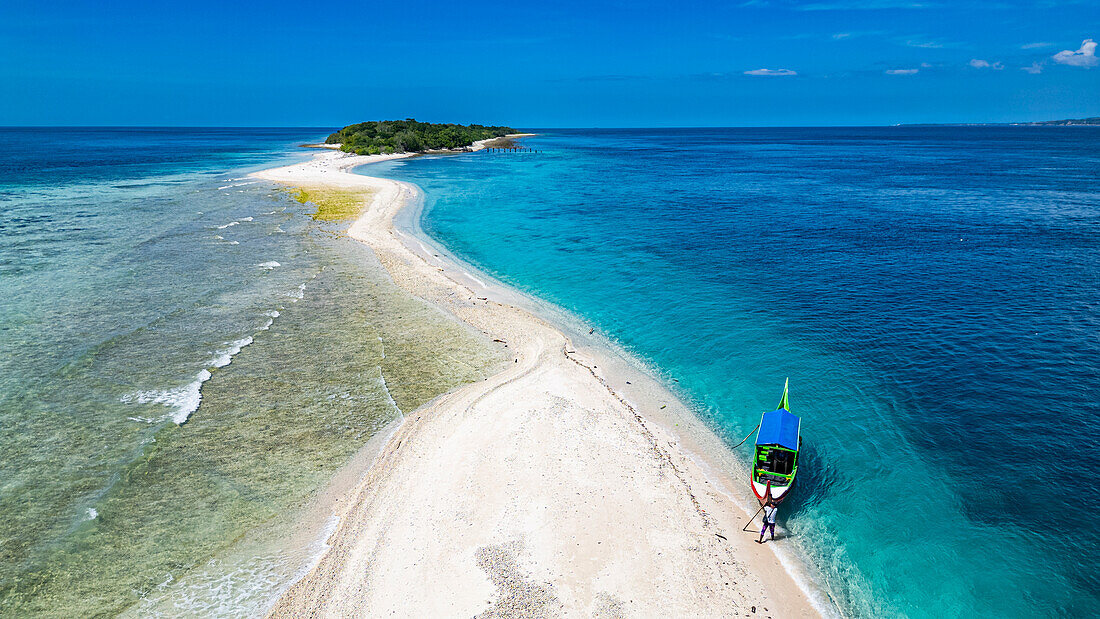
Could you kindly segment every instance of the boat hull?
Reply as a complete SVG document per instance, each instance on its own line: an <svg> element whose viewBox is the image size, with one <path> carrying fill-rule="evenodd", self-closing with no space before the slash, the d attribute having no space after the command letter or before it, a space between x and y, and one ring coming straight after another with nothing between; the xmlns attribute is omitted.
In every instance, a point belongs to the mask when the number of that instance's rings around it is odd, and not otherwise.
<svg viewBox="0 0 1100 619"><path fill-rule="evenodd" d="M769 496L776 503L782 502L787 496L793 485L793 480L790 485L782 486L774 486L770 484L761 484L750 479L751 485L754 493L759 502L764 505Z"/></svg>

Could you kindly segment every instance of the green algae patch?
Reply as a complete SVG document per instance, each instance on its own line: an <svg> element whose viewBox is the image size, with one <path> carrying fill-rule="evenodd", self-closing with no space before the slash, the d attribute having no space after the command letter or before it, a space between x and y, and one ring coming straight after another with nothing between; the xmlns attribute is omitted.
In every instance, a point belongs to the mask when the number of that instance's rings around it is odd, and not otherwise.
<svg viewBox="0 0 1100 619"><path fill-rule="evenodd" d="M318 209L312 216L314 220L330 222L346 221L358 217L373 194L370 190L348 190L314 187L298 187L290 190L292 197L302 204L311 204Z"/></svg>

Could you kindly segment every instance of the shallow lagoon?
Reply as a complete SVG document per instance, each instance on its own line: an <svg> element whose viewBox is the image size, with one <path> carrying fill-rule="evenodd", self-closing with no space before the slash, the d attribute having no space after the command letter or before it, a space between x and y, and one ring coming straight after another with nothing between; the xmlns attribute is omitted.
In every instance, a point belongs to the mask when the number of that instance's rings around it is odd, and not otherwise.
<svg viewBox="0 0 1100 619"><path fill-rule="evenodd" d="M0 380L0 517L6 524L0 542L0 614L109 615L128 609L141 615L188 612L233 615L259 613L320 549L319 540L294 535L316 494L377 434L432 397L485 375L496 360L482 340L391 284L369 250L341 234L347 222L315 222L313 204L301 203L274 186L245 178L243 170L300 158L293 145L317 136L288 130L81 130L75 137L61 130L51 136L59 143L37 160L19 130L4 136L12 145L3 164L4 309L0 324L3 376ZM79 171L56 151L78 158L82 139L92 161Z"/></svg>

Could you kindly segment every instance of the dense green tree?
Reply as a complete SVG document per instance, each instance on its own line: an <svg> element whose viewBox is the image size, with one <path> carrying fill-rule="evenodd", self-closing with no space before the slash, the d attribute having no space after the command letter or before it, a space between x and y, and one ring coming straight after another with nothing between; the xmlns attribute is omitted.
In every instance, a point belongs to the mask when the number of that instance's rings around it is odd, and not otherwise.
<svg viewBox="0 0 1100 619"><path fill-rule="evenodd" d="M423 123L410 118L403 120L373 121L349 125L330 135L325 142L332 144L341 144L342 150L359 154L369 154L403 152L421 152L428 150L464 148L477 141L506 135L517 131L509 127L494 126Z"/></svg>

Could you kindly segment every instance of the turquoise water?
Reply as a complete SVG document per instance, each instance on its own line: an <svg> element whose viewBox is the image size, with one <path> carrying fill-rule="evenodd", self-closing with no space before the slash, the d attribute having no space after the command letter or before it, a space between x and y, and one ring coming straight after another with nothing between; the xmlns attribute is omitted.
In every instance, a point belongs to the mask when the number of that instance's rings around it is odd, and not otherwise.
<svg viewBox="0 0 1100 619"><path fill-rule="evenodd" d="M296 145L322 138L329 132L315 129L0 129L0 514L0 616L190 615L223 616L258 615L320 549L321 524L307 540L294 537L315 496L358 451L406 411L457 385L483 377L492 359L481 341L393 286L368 249L340 234L348 225L313 221L313 206L300 204L277 186L247 178L247 171L308 158Z"/></svg>
<svg viewBox="0 0 1100 619"><path fill-rule="evenodd" d="M567 309L656 368L730 444L740 440L777 400L784 378L791 376L791 409L803 417L804 455L798 487L781 511L781 524L842 613L863 616L1094 616L1100 612L1100 538L1097 437L1100 388L1100 159L1095 128L953 128L548 131L525 143L542 152L429 157L370 166L359 171L414 182L427 191L423 229L459 256L497 278Z"/></svg>

